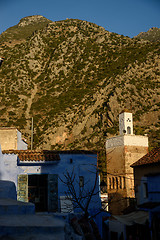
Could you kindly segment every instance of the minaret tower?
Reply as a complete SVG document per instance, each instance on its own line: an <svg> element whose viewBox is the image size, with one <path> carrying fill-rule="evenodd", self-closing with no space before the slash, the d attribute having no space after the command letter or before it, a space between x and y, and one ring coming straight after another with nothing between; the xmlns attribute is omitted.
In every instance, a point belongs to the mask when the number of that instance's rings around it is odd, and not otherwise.
<svg viewBox="0 0 160 240"><path fill-rule="evenodd" d="M125 110L121 112L119 116L119 131L120 135L130 134L133 135L133 120L132 113L127 110Z"/></svg>
<svg viewBox="0 0 160 240"><path fill-rule="evenodd" d="M130 204L131 199L134 199L134 180L133 169L129 166L145 155L148 151L148 136L138 136L133 133L133 120L132 113L126 109L119 114L119 135L114 137L108 138L106 141L106 150L107 172L107 187L109 202L109 210L114 214L121 214L125 208L127 208Z"/></svg>

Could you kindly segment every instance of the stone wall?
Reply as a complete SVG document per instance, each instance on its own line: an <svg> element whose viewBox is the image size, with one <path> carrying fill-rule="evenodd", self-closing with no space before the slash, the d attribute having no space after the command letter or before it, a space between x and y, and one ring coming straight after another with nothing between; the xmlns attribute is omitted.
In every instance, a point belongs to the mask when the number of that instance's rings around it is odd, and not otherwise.
<svg viewBox="0 0 160 240"><path fill-rule="evenodd" d="M124 209L129 205L129 203L128 199L130 198L134 198L135 197L134 190L134 177L133 170L134 169L129 166L134 163L148 152L148 147L146 146L148 139L145 138L147 137L135 136L134 135L129 137L134 140L132 141L130 146L128 145L124 145L124 143L126 139L125 138L130 136L119 136L111 139L109 139L110 143L106 143L107 146L112 146L114 147L109 147L106 149L107 163L107 185L109 200L109 210L114 214L121 214ZM140 139L139 144L143 142L143 146L134 146L135 142L135 139ZM140 141L144 139L144 142Z"/></svg>
<svg viewBox="0 0 160 240"><path fill-rule="evenodd" d="M127 196L128 196L132 198L136 197L135 196L134 189L134 177L133 168L130 167L132 164L148 153L148 147L136 146L126 146L124 147L125 157L125 170L126 182L126 186Z"/></svg>
<svg viewBox="0 0 160 240"><path fill-rule="evenodd" d="M3 129L0 129L0 140L1 148L2 150L15 149L16 151L17 147L17 129L15 128L7 128Z"/></svg>
<svg viewBox="0 0 160 240"><path fill-rule="evenodd" d="M128 135L119 135L121 136L117 136L107 139L106 142L106 149L107 149L120 146L139 146L148 147L148 137L146 136L129 135Z"/></svg>
<svg viewBox="0 0 160 240"><path fill-rule="evenodd" d="M125 155L124 146L118 146L118 147L107 149L107 187L109 203L109 211L111 211L113 215L114 214L120 214L123 208L124 210L126 203L125 199L127 196L125 178Z"/></svg>
<svg viewBox="0 0 160 240"><path fill-rule="evenodd" d="M26 150L27 148L27 143L24 142L21 137L21 133L15 128L1 128L0 131L0 143L2 151L5 150Z"/></svg>

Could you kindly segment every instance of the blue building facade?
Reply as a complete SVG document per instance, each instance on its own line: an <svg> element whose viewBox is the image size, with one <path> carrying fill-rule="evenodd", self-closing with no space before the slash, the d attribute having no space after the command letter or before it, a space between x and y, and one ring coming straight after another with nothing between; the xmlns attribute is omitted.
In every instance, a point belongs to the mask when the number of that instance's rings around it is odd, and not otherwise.
<svg viewBox="0 0 160 240"><path fill-rule="evenodd" d="M148 196L148 201L151 202L160 203L160 173L158 173L154 175L148 175L147 178Z"/></svg>
<svg viewBox="0 0 160 240"><path fill-rule="evenodd" d="M97 164L97 153L89 151L51 151L11 150L8 150L0 152L0 176L1 180L6 180L14 182L17 190L17 200L25 202L30 202L35 204L35 210L38 212L50 212L73 213L77 213L84 214L83 208L74 200L77 198L85 209L88 199L92 196L87 210L90 216L94 216L95 221L98 226L100 232L102 235L102 224L101 203L99 178ZM73 181L74 188L72 193L69 190L67 181L70 180L64 176L71 177L70 181Z"/></svg>
<svg viewBox="0 0 160 240"><path fill-rule="evenodd" d="M84 194L83 204L85 207L85 202L92 189L94 188L94 192L88 208L94 210L101 209L101 205L99 183L99 177L97 177L97 154L92 152L84 151L66 151L62 152L48 151L40 151L20 150L18 151L4 151L1 155L1 180L7 180L12 181L15 183L17 190L17 199L25 202L29 201L35 204L37 211L47 211L56 212L67 211L67 210L60 208L64 205L65 195L69 196L68 188L66 174L70 177L72 176L74 179L73 185L75 189L76 197L79 198ZM73 203L73 206L69 207L68 211L83 211L78 205Z"/></svg>
<svg viewBox="0 0 160 240"><path fill-rule="evenodd" d="M156 240L160 239L160 189L160 148L155 148L157 149L154 149L136 162L131 166L134 168L135 188L135 193L138 207L141 210L148 212L149 218L149 228L151 232L152 239Z"/></svg>

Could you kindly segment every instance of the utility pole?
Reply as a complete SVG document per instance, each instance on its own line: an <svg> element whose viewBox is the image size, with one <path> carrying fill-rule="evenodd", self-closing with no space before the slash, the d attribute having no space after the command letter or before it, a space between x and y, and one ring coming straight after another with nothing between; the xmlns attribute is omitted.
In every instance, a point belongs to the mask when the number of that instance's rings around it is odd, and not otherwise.
<svg viewBox="0 0 160 240"><path fill-rule="evenodd" d="M33 150L33 118L32 116L32 120L31 131L31 150Z"/></svg>

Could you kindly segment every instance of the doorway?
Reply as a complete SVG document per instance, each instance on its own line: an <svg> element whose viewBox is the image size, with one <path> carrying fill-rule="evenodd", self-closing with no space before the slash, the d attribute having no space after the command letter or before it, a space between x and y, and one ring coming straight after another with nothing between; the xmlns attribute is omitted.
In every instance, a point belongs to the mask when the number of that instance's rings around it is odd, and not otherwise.
<svg viewBox="0 0 160 240"><path fill-rule="evenodd" d="M58 174L24 174L22 175L18 175L17 198L18 201L29 202L31 202L35 204L35 208L36 212L42 212L46 211L50 212L54 212L58 211Z"/></svg>
<svg viewBox="0 0 160 240"><path fill-rule="evenodd" d="M43 174L39 175L40 174L35 174L33 175L28 175L28 201L33 203L35 204L35 208L36 212L40 212L47 211L48 209L48 176L47 174Z"/></svg>

